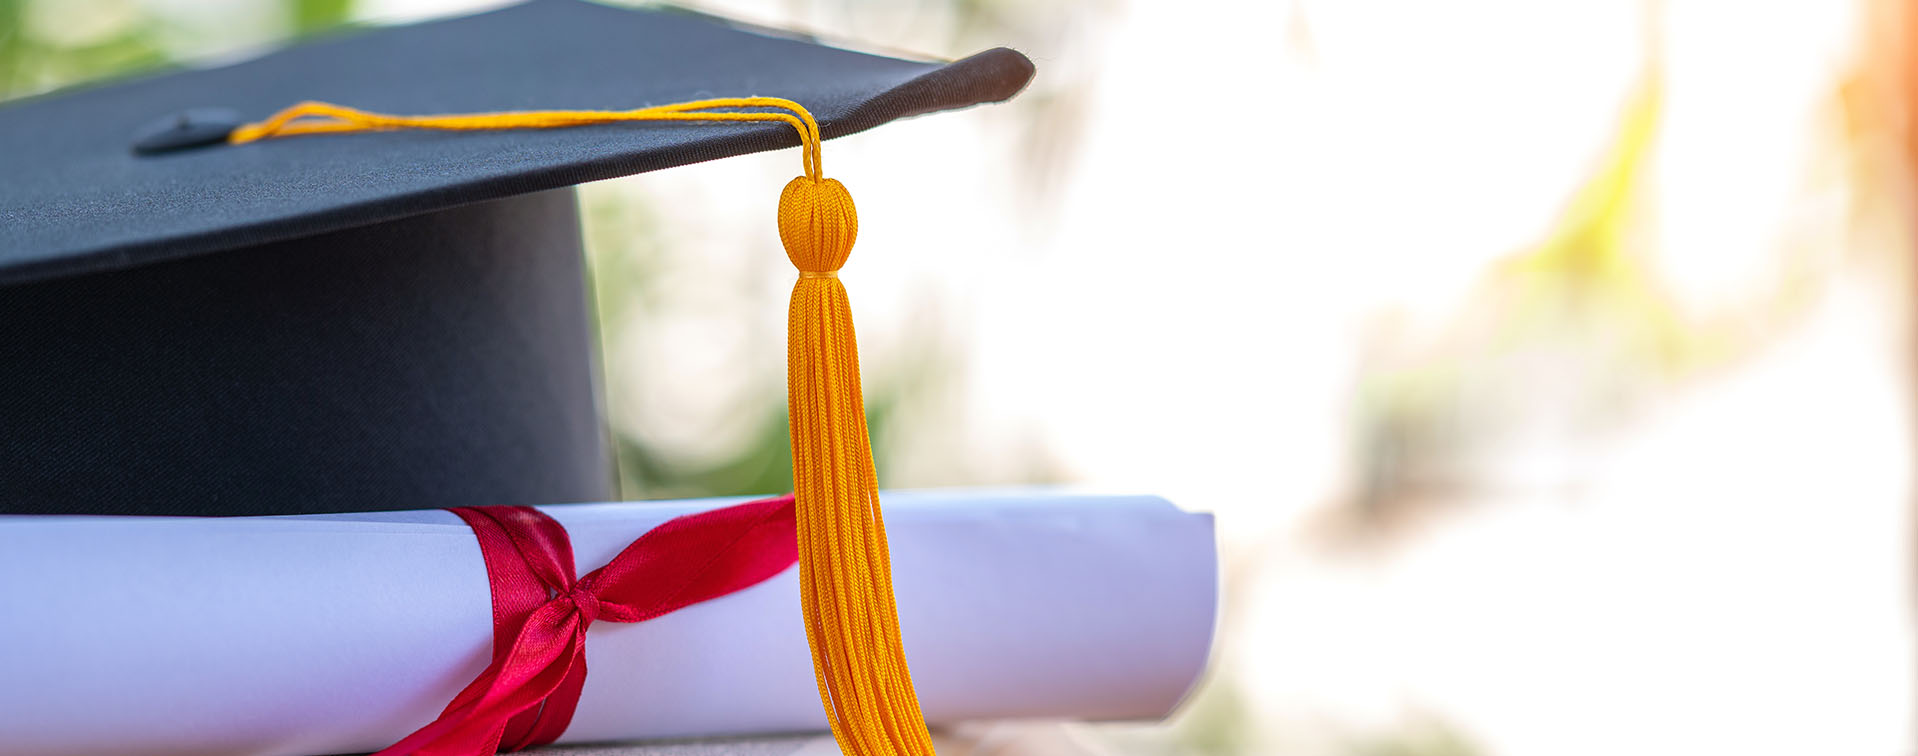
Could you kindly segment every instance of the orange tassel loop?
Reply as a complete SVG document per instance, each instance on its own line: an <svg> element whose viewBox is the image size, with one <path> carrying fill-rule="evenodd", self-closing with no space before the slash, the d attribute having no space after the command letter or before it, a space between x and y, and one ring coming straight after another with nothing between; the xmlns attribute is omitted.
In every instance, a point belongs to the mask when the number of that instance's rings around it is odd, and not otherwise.
<svg viewBox="0 0 1918 756"><path fill-rule="evenodd" d="M405 129L465 130L562 127L611 122L710 121L784 122L800 134L804 173L784 187L778 209L779 233L789 258L800 272L789 303L788 398L803 614L822 703L840 749L851 756L931 756L934 751L905 660L891 581L891 568L863 404L857 351L849 299L836 273L849 257L858 229L853 200L840 182L821 176L818 125L803 107L785 99L753 97L713 99L621 111L540 111L414 116L384 115L318 102L300 103L262 122L239 127L227 141L237 144L288 136Z"/></svg>

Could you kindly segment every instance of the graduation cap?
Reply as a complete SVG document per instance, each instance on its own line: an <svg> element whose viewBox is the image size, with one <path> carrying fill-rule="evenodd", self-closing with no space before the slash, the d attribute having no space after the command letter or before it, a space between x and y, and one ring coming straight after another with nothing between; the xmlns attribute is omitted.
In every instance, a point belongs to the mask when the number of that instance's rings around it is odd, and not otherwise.
<svg viewBox="0 0 1918 756"><path fill-rule="evenodd" d="M621 9L565 0L542 0L475 16L329 37L227 67L186 71L44 96L0 109L0 314L0 512L211 515L304 513L606 500L613 477L598 393L573 184L802 144L801 134L784 121L583 123L564 128L483 128L455 133L415 129L230 143L235 128L309 99L398 115L572 110L619 111L722 97L775 96L804 106L824 139L860 132L898 118L1009 98L1034 72L1022 54L999 48L954 62L904 60L850 51L682 11ZM775 190L741 193L770 207ZM777 112L777 108L707 108L707 112Z"/></svg>
<svg viewBox="0 0 1918 756"><path fill-rule="evenodd" d="M845 290L836 278L858 229L849 193L821 172L819 142L908 116L1010 98L1034 72L1021 54L1000 48L954 62L911 61L848 51L682 12L624 10L567 0L542 0L477 16L328 38L227 67L185 71L47 96L0 107L0 338L0 513L259 515L605 500L612 478L599 404L573 184L765 150L801 146L802 173L779 196L780 237L798 271L787 354L803 603L829 722L851 752L929 752L900 647Z"/></svg>

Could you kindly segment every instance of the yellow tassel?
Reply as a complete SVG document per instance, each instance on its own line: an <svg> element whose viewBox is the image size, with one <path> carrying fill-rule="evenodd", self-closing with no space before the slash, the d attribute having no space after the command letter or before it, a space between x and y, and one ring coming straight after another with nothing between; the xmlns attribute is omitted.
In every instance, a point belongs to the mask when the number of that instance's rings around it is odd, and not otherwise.
<svg viewBox="0 0 1918 756"><path fill-rule="evenodd" d="M849 255L858 230L852 198L839 181L800 176L783 190L778 213L780 237L800 276L793 290L789 311L788 402L796 500L803 610L822 701L842 751L857 756L934 753L904 657L891 583L891 568L863 404L857 349L848 296L836 274Z"/></svg>
<svg viewBox="0 0 1918 756"><path fill-rule="evenodd" d="M858 230L852 198L838 181L821 176L818 125L804 107L782 98L747 97L713 99L619 111L541 111L413 116L378 114L321 102L299 103L263 121L238 128L227 139L235 144L288 136L407 129L466 130L564 127L607 122L781 122L800 133L804 174L786 185L779 203L778 229L789 258L801 273L792 293L789 314L788 398L804 620L823 706L840 749L851 756L931 756L934 752L903 653L892 586L890 562L863 404L857 351L848 296L836 274L849 256Z"/></svg>

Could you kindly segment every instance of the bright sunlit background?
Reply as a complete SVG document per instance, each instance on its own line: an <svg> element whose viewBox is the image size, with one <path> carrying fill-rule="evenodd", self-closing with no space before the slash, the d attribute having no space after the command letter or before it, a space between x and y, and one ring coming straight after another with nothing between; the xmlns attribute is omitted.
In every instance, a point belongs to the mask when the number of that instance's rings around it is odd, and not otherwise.
<svg viewBox="0 0 1918 756"><path fill-rule="evenodd" d="M845 275L854 297L883 480L889 488L1045 482L1154 493L1218 515L1224 570L1222 630L1207 681L1169 726L1083 726L1076 736L1112 753L1431 755L1660 753L1905 754L1914 752L1913 499L1913 139L1905 29L1918 5L1904 0L1575 0L1335 1L701 0L694 8L876 49L953 58L1003 43L1035 59L1040 76L1016 102L910 121L827 144L825 162L861 202L860 245ZM798 160L781 152L597 184L582 189L623 485L629 499L776 491L786 486L782 325L791 273L777 246L772 201ZM221 62L344 24L399 23L483 6L460 1L0 0L0 94L19 96L154 65Z"/></svg>

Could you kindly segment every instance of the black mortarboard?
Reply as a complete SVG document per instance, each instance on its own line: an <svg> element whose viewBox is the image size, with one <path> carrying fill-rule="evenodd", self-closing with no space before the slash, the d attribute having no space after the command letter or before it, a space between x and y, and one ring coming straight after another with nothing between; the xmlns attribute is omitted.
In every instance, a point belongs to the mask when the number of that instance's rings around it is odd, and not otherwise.
<svg viewBox="0 0 1918 756"><path fill-rule="evenodd" d="M467 18L344 34L222 68L184 71L46 96L0 108L0 473L0 513L262 514L550 503L608 498L612 475L599 411L573 184L800 144L793 130L780 124L602 124L559 129L358 134L195 146L303 99L396 113L452 113L554 109L624 109L717 96L765 95L797 101L813 112L825 139L855 133L901 117L1010 98L1034 73L1024 56L1001 48L951 63L900 60L837 49L683 12L625 10L566 0L543 0Z"/></svg>

